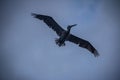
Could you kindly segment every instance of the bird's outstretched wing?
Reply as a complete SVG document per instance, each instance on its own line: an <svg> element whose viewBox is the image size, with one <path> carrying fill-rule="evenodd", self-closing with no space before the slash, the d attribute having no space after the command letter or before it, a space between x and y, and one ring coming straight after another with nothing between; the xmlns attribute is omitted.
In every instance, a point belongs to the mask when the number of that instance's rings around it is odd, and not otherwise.
<svg viewBox="0 0 120 80"><path fill-rule="evenodd" d="M87 41L77 37L71 34L69 35L67 40L74 43L80 45L78 46L88 49L93 55L94 53L95 58L97 56L99 56L99 54L95 48Z"/></svg>
<svg viewBox="0 0 120 80"><path fill-rule="evenodd" d="M57 23L52 17L45 15L43 15L32 13L32 17L33 16L38 19L42 20L51 28L55 31L56 31L57 35L60 36L61 36L62 32L65 31L64 29L60 27Z"/></svg>

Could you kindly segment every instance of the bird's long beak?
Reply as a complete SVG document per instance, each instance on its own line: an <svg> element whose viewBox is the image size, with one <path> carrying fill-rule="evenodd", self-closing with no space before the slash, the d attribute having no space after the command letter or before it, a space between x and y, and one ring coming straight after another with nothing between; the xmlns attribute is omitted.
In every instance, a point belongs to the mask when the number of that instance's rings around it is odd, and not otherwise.
<svg viewBox="0 0 120 80"><path fill-rule="evenodd" d="M78 24L72 24L74 25L69 25L72 27L76 26Z"/></svg>

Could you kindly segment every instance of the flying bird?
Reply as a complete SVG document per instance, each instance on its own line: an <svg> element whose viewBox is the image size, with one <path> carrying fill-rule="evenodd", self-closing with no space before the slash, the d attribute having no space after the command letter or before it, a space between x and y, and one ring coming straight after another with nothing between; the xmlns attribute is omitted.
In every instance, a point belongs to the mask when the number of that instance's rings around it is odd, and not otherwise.
<svg viewBox="0 0 120 80"><path fill-rule="evenodd" d="M80 47L84 48L90 51L95 57L99 56L99 54L97 50L91 45L89 41L85 40L73 35L73 34L70 33L71 28L77 25L78 24L69 25L67 26L67 30L64 30L52 17L45 15L38 14L34 13L32 13L32 17L33 16L36 18L40 20L43 20L45 24L46 23L48 26L48 27L53 29L59 37L60 38L55 39L56 44L59 46L65 46L65 41L69 41L76 44Z"/></svg>

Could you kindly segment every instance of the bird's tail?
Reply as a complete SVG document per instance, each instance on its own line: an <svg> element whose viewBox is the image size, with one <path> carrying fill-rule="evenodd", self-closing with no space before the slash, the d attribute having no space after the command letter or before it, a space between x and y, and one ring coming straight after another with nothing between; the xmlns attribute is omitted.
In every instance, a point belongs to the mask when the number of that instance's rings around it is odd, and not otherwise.
<svg viewBox="0 0 120 80"><path fill-rule="evenodd" d="M55 41L56 43L59 47L64 46L65 46L65 43L61 44L59 39L57 38L55 38Z"/></svg>
<svg viewBox="0 0 120 80"><path fill-rule="evenodd" d="M56 45L57 44L59 43L59 39L57 38L55 38Z"/></svg>

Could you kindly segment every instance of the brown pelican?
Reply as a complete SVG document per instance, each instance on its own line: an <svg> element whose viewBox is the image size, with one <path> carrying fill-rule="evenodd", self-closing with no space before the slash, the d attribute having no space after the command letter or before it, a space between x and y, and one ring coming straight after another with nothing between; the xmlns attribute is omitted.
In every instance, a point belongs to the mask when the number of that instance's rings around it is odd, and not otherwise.
<svg viewBox="0 0 120 80"><path fill-rule="evenodd" d="M99 54L97 50L89 43L91 42L88 42L88 41L75 36L71 34L70 33L71 28L77 25L77 24L72 25L68 25L67 30L64 30L52 17L45 15L38 14L34 13L32 13L32 17L33 16L38 19L43 20L49 27L50 28L51 28L56 32L59 37L60 38L55 40L55 41L58 46L65 46L65 41L69 41L79 45L79 47L85 48L91 52L93 55L94 53L95 58L97 56L99 56Z"/></svg>

